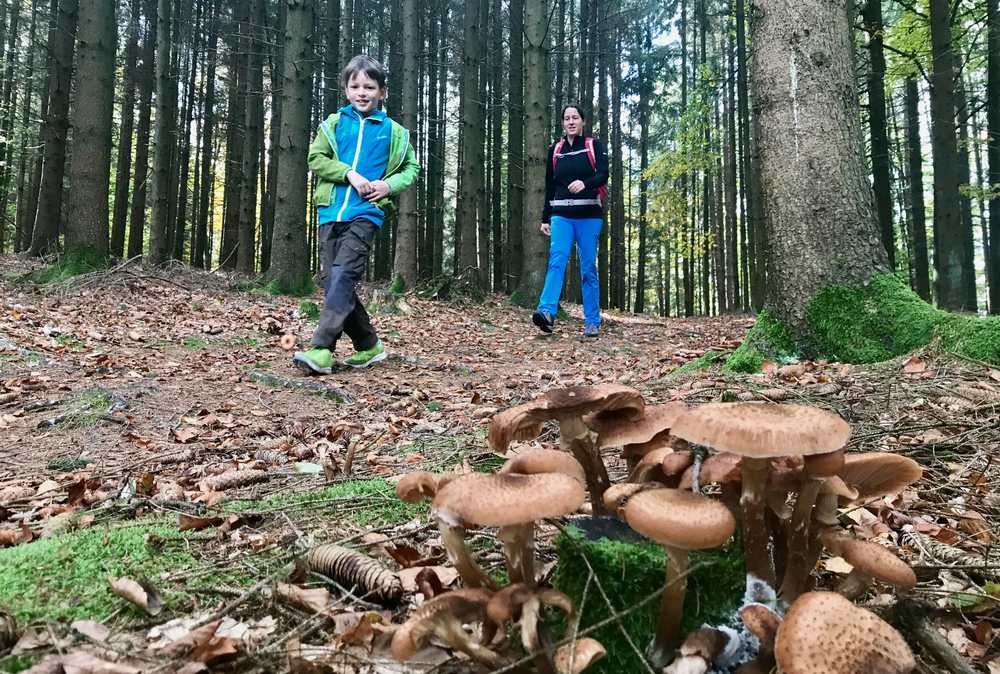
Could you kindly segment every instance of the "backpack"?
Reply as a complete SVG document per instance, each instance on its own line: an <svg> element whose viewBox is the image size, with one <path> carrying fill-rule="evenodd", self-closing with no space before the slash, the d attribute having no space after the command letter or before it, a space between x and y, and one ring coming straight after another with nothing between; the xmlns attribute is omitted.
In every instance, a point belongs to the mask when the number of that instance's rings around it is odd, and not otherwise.
<svg viewBox="0 0 1000 674"><path fill-rule="evenodd" d="M592 168L596 172L596 154L593 137L584 137L585 144L587 151L587 156ZM559 156L565 143L565 139L560 139L555 146L552 159L552 167L554 173ZM597 187L598 198L603 205L607 199L608 193L607 184Z"/></svg>

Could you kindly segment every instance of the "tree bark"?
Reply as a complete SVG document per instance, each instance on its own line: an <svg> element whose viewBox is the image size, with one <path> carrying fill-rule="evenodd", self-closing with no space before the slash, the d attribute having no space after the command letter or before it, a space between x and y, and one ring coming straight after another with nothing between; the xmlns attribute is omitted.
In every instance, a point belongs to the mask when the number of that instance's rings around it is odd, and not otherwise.
<svg viewBox="0 0 1000 674"><path fill-rule="evenodd" d="M31 115L36 75L34 68L36 52L42 52L36 45L36 36L38 25L38 14L39 0L32 0L31 11L31 22L29 31L26 67L28 74L26 89L22 102L22 129L19 152L15 229L14 234L13 251L18 252L24 247L26 226L29 210L32 223L34 218L34 208L31 197L28 193L27 177L29 149L30 140Z"/></svg>
<svg viewBox="0 0 1000 674"><path fill-rule="evenodd" d="M225 175L224 181L225 187L222 231L219 255L219 266L223 268L235 269L239 234L240 204L244 143L244 131L246 100L246 76L243 64L246 55L241 53L238 36L238 27L247 8L246 3L237 3L233 9L234 13L230 30L228 67L229 73L229 82L227 96L227 127Z"/></svg>
<svg viewBox="0 0 1000 674"><path fill-rule="evenodd" d="M875 202L883 243L886 248L890 267L895 268L895 241L892 217L892 199L890 181L889 149L886 126L885 80L885 61L883 45L884 28L883 24L881 0L867 0L864 6L863 17L868 38L869 65L868 78L869 126L871 144L871 156Z"/></svg>
<svg viewBox="0 0 1000 674"><path fill-rule="evenodd" d="M339 78L340 72L347 63L339 63L341 28L341 0L327 0L326 25L326 42L323 60L324 66L324 83L325 87L323 109L324 116L332 113L341 106L337 105L343 96L340 90ZM279 44L284 42L280 33L278 39Z"/></svg>
<svg viewBox="0 0 1000 674"><path fill-rule="evenodd" d="M490 101L490 160L489 164L490 178L490 188L486 193L489 204L492 239L491 243L493 266L493 277L491 286L494 293L506 290L506 259L504 255L504 225L501 214L502 200L502 159L504 154L502 144L503 122L503 48L489 49L490 65L489 71L491 96ZM490 0L489 8L490 18L490 41L492 45L502 45L502 25L501 2L497 0Z"/></svg>
<svg viewBox="0 0 1000 674"><path fill-rule="evenodd" d="M726 131L723 151L724 155L726 228L728 233L727 273L727 285L730 291L728 311L738 312L742 305L740 290L741 280L739 250L739 233L737 215L737 202L738 198L737 185L737 134L735 86L735 45L731 38L726 39L727 71L724 112Z"/></svg>
<svg viewBox="0 0 1000 674"><path fill-rule="evenodd" d="M623 86L621 71L621 40L622 28L619 19L615 29L615 39L614 56L611 69L611 98L613 102L611 128L610 205L610 300L610 305L623 311L627 307L626 278L625 210L624 205L625 193L623 151L622 110Z"/></svg>
<svg viewBox="0 0 1000 674"><path fill-rule="evenodd" d="M149 165L150 135L156 37L158 25L157 0L145 0L145 11L147 19L142 48L141 63L139 70L139 118L136 135L136 152L128 235L127 257L131 258L142 255L143 249L145 219L149 179L148 171Z"/></svg>
<svg viewBox="0 0 1000 674"><path fill-rule="evenodd" d="M507 151L507 258L509 262L506 288L510 293L519 286L523 270L523 238L527 231L527 225L521 226L524 221L524 165L523 48L524 0L511 0L509 7L510 16L508 98Z"/></svg>
<svg viewBox="0 0 1000 674"><path fill-rule="evenodd" d="M488 270L478 269L477 241L478 228L477 203L481 186L483 123L483 107L480 100L479 85L479 61L481 49L480 22L480 0L474 0L465 4L462 62L462 91L460 107L460 116L462 128L462 147L461 178L455 213L455 225L460 241L457 275L470 267L478 270L480 284ZM484 240L480 245L488 245Z"/></svg>
<svg viewBox="0 0 1000 674"><path fill-rule="evenodd" d="M548 35L549 0L525 0L524 38L525 172L523 250L523 265L519 293L525 300L533 302L541 292L546 271L547 239L537 230L545 194L544 178L547 153L549 117L547 108L550 86L548 69L550 50Z"/></svg>
<svg viewBox="0 0 1000 674"><path fill-rule="evenodd" d="M651 52L651 32L648 25L637 33L636 38L641 54L638 59L639 97L639 114L640 136L639 142L640 160L640 174L644 174L648 161L649 146L650 100L653 91L651 69L642 56ZM648 223L646 218L648 205L648 180L641 176L639 188L639 241L637 255L637 271L634 309L635 313L643 313L645 309L645 291Z"/></svg>
<svg viewBox="0 0 1000 674"><path fill-rule="evenodd" d="M280 142L276 150L279 154L274 232L272 243L272 258L268 277L285 291L301 290L309 284L309 269L303 221L307 208L306 179L312 93L312 74L314 14L313 0L287 0L287 15L284 42L285 57L283 82L281 87L282 107Z"/></svg>
<svg viewBox="0 0 1000 674"><path fill-rule="evenodd" d="M53 252L57 245L60 226L64 176L65 170L67 134L69 125L69 99L74 51L73 46L77 23L77 0L60 0L55 32L50 32L49 52L51 56L52 69L49 79L49 103L48 114L42 129L43 163L41 182L30 250L30 255L39 256Z"/></svg>
<svg viewBox="0 0 1000 674"><path fill-rule="evenodd" d="M1000 119L1000 8L997 0L987 0L988 39L987 90L987 124L988 140L987 151L989 171L989 182L992 188L989 204L989 234L990 246L987 264L990 270L991 285L989 290L990 314L1000 314L1000 188Z"/></svg>
<svg viewBox="0 0 1000 674"><path fill-rule="evenodd" d="M914 278L915 284L914 289L920 297L926 301L931 300L930 289L924 197L922 144L920 134L919 97L918 82L913 78L908 78L905 83L905 103L907 122L907 136L910 204L913 235L913 253L915 272Z"/></svg>
<svg viewBox="0 0 1000 674"><path fill-rule="evenodd" d="M873 196L863 163L851 51L851 36L843 4L812 0L790 3L785 0L755 0L752 22L752 77L759 132L761 194L769 234L768 263L777 272L768 276L766 307L800 339L808 338L806 306L825 287L836 284L865 284L874 274L889 270L886 252L875 226Z"/></svg>
<svg viewBox="0 0 1000 674"><path fill-rule="evenodd" d="M215 74L218 58L219 16L219 5L217 0L208 0L210 4L206 47L207 59L206 79L202 112L202 125L201 186L192 251L192 265L201 268L207 268L211 261L211 252L209 242L209 232L211 225L209 218L210 204L214 198L215 158L214 146L215 138L215 101L216 81Z"/></svg>
<svg viewBox="0 0 1000 674"><path fill-rule="evenodd" d="M171 0L158 0L157 9L156 54L155 62L156 80L156 121L154 133L154 143L152 197L152 212L149 249L147 255L148 262L156 266L165 262L169 253L168 244L168 234L171 192L172 152L176 145L176 129L175 125L177 85L172 76L170 64L171 50Z"/></svg>
<svg viewBox="0 0 1000 674"><path fill-rule="evenodd" d="M123 97L116 174L115 192L112 221L110 252L119 257L123 255L128 211L134 124L135 119L136 77L138 54L138 35L141 16L141 0L131 0L127 42L125 50L125 61L123 81Z"/></svg>
<svg viewBox="0 0 1000 674"><path fill-rule="evenodd" d="M955 121L955 83L954 52L952 43L951 4L949 0L930 0L930 15L933 61L931 102L933 165L934 169L934 210L935 268L937 272L936 294L939 306L951 310L975 310L975 305L969 306L966 292L969 276L974 273L971 259L967 259L960 210L959 175L958 169L959 161Z"/></svg>
<svg viewBox="0 0 1000 674"><path fill-rule="evenodd" d="M253 0L249 14L241 29L241 43L247 55L247 91L244 134L244 149L242 157L242 172L239 214L239 235L237 251L237 270L251 275L255 269L255 248L256 234L258 177L260 150L260 130L262 122L263 94L263 80L261 27L263 23L263 0Z"/></svg>
<svg viewBox="0 0 1000 674"><path fill-rule="evenodd" d="M187 235L187 222L191 145L191 126L194 116L195 90L199 48L198 43L199 39L202 7L198 3L196 13L194 7L190 8L188 20L181 23L190 23L189 27L190 53L186 67L183 106L180 116L181 123L179 132L178 165L176 170L178 174L175 204L176 214L173 219L172 250L171 258L183 261ZM191 13L198 14L192 20Z"/></svg>
<svg viewBox="0 0 1000 674"><path fill-rule="evenodd" d="M410 143L416 146L418 130L417 123L417 72L419 43L416 0L402 0L402 38L403 60L401 114L401 122L411 133ZM415 286L417 279L417 246L416 238L418 219L416 189L409 189L400 194L395 246L394 275L402 281L404 288L411 289Z"/></svg>

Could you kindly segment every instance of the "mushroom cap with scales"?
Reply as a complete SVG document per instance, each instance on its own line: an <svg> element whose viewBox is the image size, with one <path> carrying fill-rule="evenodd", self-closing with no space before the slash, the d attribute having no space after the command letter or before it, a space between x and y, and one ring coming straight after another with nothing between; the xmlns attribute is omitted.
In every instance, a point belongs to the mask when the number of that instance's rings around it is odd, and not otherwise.
<svg viewBox="0 0 1000 674"><path fill-rule="evenodd" d="M697 550L719 547L732 536L736 525L735 519L727 507L715 499L688 491L673 489L654 489L637 494L630 498L625 508L625 520L636 531L666 547L688 550Z"/></svg>
<svg viewBox="0 0 1000 674"><path fill-rule="evenodd" d="M778 630L774 653L783 674L909 674L917 666L914 657L902 636L890 625L871 612L856 606L840 594L829 592L810 592L802 595L790 608Z"/></svg>
<svg viewBox="0 0 1000 674"><path fill-rule="evenodd" d="M585 482L585 473L581 464L569 453L565 451L539 448L525 451L510 459L500 468L499 473L531 474L552 473L561 473L578 479L581 483Z"/></svg>
<svg viewBox="0 0 1000 674"><path fill-rule="evenodd" d="M899 588L911 588L916 585L917 579L911 567L885 547L876 543L825 531L821 536L822 545L832 554L842 557L855 568L871 577Z"/></svg>
<svg viewBox="0 0 1000 674"><path fill-rule="evenodd" d="M923 470L919 463L908 457L882 452L870 452L861 454L850 454L845 457L844 465L838 473L845 483L856 489L858 494L855 500L864 500L898 493L921 478Z"/></svg>
<svg viewBox="0 0 1000 674"><path fill-rule="evenodd" d="M849 424L835 414L817 408L797 405L753 402L707 403L691 409L678 419L671 430L672 434L691 442L750 458L769 458L782 456L823 454L839 450L846 444L851 432Z"/></svg>
<svg viewBox="0 0 1000 674"><path fill-rule="evenodd" d="M689 409L684 402L673 402L668 404L645 406L642 418L636 419L631 415L631 408L621 411L592 414L584 418L584 423L598 435L598 447L602 449L610 447L621 447L649 442L659 434L670 429L678 417Z"/></svg>
<svg viewBox="0 0 1000 674"><path fill-rule="evenodd" d="M510 473L498 474L479 474L473 473L453 480L439 491L432 503L432 509L446 521L477 525L502 527L528 523L540 519L565 515L578 509L586 498L586 490L579 480L564 474L550 473L527 475Z"/></svg>

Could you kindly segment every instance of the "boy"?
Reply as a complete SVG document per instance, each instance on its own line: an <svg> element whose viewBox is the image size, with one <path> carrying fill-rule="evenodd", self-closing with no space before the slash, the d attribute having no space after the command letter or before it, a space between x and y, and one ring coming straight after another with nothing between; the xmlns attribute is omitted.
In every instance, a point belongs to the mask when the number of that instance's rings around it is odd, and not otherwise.
<svg viewBox="0 0 1000 674"><path fill-rule="evenodd" d="M351 367L363 368L385 359L387 355L355 290L364 275L373 240L393 197L413 184L419 171L408 130L390 119L380 107L386 95L386 70L381 64L365 55L358 55L351 59L340 78L349 104L332 114L321 124L309 150L309 167L318 180L314 197L318 211L320 256L320 281L326 293L318 327L311 340L312 349L294 354L293 363L309 374L329 374L333 368L333 356L338 338L346 331L356 352L344 362Z"/></svg>

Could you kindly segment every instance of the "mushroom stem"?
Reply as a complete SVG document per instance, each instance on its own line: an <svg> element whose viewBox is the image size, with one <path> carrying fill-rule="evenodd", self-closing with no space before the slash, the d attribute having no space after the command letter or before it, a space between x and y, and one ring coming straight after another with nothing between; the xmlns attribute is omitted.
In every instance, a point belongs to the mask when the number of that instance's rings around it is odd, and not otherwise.
<svg viewBox="0 0 1000 674"><path fill-rule="evenodd" d="M583 422L581 417L574 417L560 421L560 440L563 448L572 453L583 467L588 488L595 516L608 514L602 499L603 493L610 485L610 479L599 451L588 428Z"/></svg>
<svg viewBox="0 0 1000 674"><path fill-rule="evenodd" d="M775 585L775 573L773 560L770 551L768 530L766 520L766 505L765 498L769 463L767 459L744 457L741 463L742 489L741 503L743 514L744 536L744 552L748 574L761 580L773 589Z"/></svg>
<svg viewBox="0 0 1000 674"><path fill-rule="evenodd" d="M499 527L498 538L503 544L507 563L509 583L525 583L531 587L535 586L534 555L534 522L529 522L524 524Z"/></svg>
<svg viewBox="0 0 1000 674"><path fill-rule="evenodd" d="M501 667L504 663L500 655L488 648L475 642L464 630L459 620L453 616L449 616L449 619L438 625L434 631L435 635L453 649L463 652L476 662L493 669Z"/></svg>
<svg viewBox="0 0 1000 674"><path fill-rule="evenodd" d="M786 567L779 594L789 606L804 590L806 580L813 570L808 565L809 534L813 508L822 485L825 480L821 478L808 478L802 485L791 519L788 537L788 549Z"/></svg>
<svg viewBox="0 0 1000 674"><path fill-rule="evenodd" d="M649 659L654 669L661 669L668 663L678 643L687 583L687 577L689 554L687 550L664 546L668 557L665 587L661 601L659 621L654 639L648 654Z"/></svg>
<svg viewBox="0 0 1000 674"><path fill-rule="evenodd" d="M532 657L537 669L540 674L554 674L554 670L547 650L548 640L544 625L540 625L539 620L542 602L538 596L533 596L525 602L522 608L520 623L522 642L525 649Z"/></svg>
<svg viewBox="0 0 1000 674"><path fill-rule="evenodd" d="M873 578L868 574L855 567L848 575L837 587L836 591L848 599L852 601L862 596L867 589L871 586Z"/></svg>
<svg viewBox="0 0 1000 674"><path fill-rule="evenodd" d="M464 585L471 588L486 587L492 590L498 589L496 582L486 573L470 555L464 540L464 532L461 526L452 525L443 519L439 517L439 528L448 557L451 562L455 567L463 581Z"/></svg>

